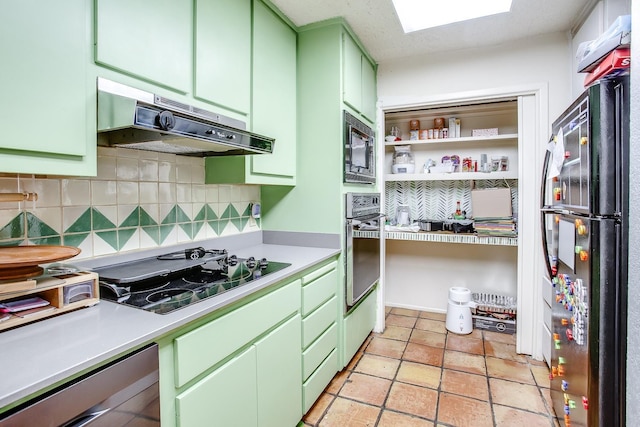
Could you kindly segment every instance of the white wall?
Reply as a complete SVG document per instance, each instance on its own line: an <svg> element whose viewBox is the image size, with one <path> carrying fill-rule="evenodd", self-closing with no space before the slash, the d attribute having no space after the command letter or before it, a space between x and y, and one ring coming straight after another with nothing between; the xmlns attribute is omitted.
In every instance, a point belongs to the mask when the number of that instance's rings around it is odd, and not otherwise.
<svg viewBox="0 0 640 427"><path fill-rule="evenodd" d="M561 113L566 105L571 101L570 79L571 61L570 41L568 33L555 33L481 49L471 49L442 53L425 57L413 57L397 61L380 63L378 71L378 96L384 102L389 99L407 97L431 97L458 92L475 91L542 83L549 84L549 113L552 118Z"/></svg>

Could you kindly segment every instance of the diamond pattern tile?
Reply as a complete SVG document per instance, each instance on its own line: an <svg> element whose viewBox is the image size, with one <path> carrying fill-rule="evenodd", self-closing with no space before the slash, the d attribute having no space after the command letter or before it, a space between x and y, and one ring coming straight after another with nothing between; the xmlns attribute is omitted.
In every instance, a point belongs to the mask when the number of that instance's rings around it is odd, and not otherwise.
<svg viewBox="0 0 640 427"><path fill-rule="evenodd" d="M187 159L188 169L176 174L177 164L184 160L179 156L165 156L162 161L132 158L111 148L101 147L98 162L98 177L85 179L51 178L39 180L49 186L36 203L23 206L0 207L0 246L23 244L65 244L82 248L82 259L131 250L163 246L261 229L261 220L250 221L250 203L260 199L259 192L247 192L245 186L203 184L183 180L193 173L190 168L204 176L204 164L197 159ZM14 177L2 178L5 188L23 188L23 178L30 182L31 178ZM225 197L219 196L222 190Z"/></svg>

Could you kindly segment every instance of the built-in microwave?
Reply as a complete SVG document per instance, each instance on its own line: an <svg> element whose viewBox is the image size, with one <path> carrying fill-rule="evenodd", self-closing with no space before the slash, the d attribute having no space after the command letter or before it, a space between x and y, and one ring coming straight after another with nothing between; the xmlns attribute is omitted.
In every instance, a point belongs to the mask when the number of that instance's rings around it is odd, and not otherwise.
<svg viewBox="0 0 640 427"><path fill-rule="evenodd" d="M344 110L345 138L344 163L344 183L351 183L375 184L376 179L375 154L375 139L373 130L348 112Z"/></svg>

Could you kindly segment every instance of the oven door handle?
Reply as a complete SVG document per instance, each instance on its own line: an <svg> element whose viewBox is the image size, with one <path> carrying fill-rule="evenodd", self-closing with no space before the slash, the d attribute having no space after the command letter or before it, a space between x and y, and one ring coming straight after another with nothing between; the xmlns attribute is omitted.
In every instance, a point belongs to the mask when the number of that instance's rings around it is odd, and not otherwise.
<svg viewBox="0 0 640 427"><path fill-rule="evenodd" d="M65 427L81 427L85 426L89 424L99 417L111 410L111 408L106 409L89 413L85 413L80 415L75 419L66 424L65 423Z"/></svg>

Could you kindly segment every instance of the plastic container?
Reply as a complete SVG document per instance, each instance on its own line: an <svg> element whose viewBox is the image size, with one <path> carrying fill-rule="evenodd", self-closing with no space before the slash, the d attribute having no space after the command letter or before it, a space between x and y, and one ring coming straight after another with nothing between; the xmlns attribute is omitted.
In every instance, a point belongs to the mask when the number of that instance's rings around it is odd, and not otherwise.
<svg viewBox="0 0 640 427"><path fill-rule="evenodd" d="M393 155L392 166L392 173L397 174L404 173L408 173L410 174L415 172L415 164L413 154L411 153L410 146L394 146L395 151Z"/></svg>

